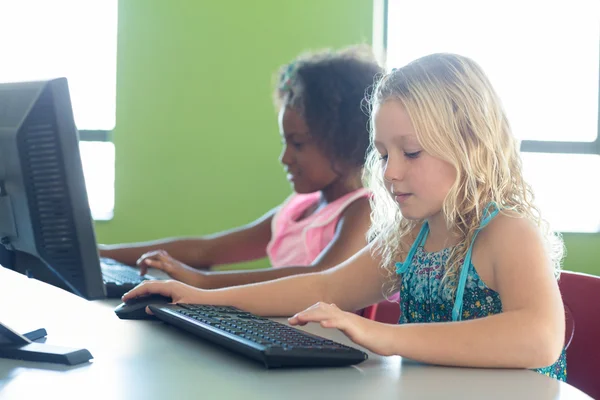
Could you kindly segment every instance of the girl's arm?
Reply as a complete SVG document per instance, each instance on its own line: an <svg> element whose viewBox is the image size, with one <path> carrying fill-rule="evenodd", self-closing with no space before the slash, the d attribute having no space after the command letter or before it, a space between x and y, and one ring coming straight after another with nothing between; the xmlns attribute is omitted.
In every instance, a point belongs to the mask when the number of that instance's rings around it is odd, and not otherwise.
<svg viewBox="0 0 600 400"><path fill-rule="evenodd" d="M365 248L340 265L325 271L289 277L266 282L214 290L203 290L175 281L149 281L138 286L124 296L123 301L150 294L159 294L173 298L173 302L221 305L230 305L263 316L289 316L319 301L333 302L348 310L356 310L383 299L382 293L383 275L378 267L378 261L372 257L370 247Z"/></svg>
<svg viewBox="0 0 600 400"><path fill-rule="evenodd" d="M101 257L108 257L129 265L136 265L141 256L147 253L162 250L169 253L174 258L189 266L196 268L204 268L215 265L248 261L265 257L267 245L271 238L271 227L272 219L279 208L274 208L257 220L247 225L238 228L199 238L172 238L148 242L113 245L99 245L99 252Z"/></svg>
<svg viewBox="0 0 600 400"><path fill-rule="evenodd" d="M289 276L323 271L340 264L366 246L366 234L370 225L370 207L368 199L358 199L346 209L337 225L334 238L310 266L294 266L246 271L213 272L197 271L182 273L186 268L174 258L167 254L158 254L154 257L146 259L148 266L163 270L175 278L196 287L207 289L213 289L255 283L262 282Z"/></svg>

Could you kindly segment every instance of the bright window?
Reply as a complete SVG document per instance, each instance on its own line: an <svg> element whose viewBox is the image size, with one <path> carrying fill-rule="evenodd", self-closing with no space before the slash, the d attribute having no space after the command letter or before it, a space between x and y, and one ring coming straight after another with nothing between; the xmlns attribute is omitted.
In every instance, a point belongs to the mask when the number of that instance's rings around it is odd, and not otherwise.
<svg viewBox="0 0 600 400"><path fill-rule="evenodd" d="M1 0L0 5L0 81L21 81L64 77L68 78L75 119L82 141L80 146L91 210L94 219L111 219L114 205L114 145L110 142L87 141L86 131L103 132L107 133L115 127L116 87L117 15L117 0Z"/></svg>
<svg viewBox="0 0 600 400"><path fill-rule="evenodd" d="M417 1L399 0L387 0L386 64L388 68L397 67L424 55L437 52L452 52L471 57L486 71L502 100L515 135L523 141L523 159L526 176L535 189L540 207L555 229L562 231L595 232L600 230L600 143L598 133L600 3L595 0L528 1L424 0Z"/></svg>

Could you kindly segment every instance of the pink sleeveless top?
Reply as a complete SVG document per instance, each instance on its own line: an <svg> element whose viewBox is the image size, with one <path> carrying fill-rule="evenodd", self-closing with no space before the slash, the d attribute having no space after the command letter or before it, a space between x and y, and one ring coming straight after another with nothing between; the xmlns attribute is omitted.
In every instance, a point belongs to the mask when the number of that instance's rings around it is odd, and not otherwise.
<svg viewBox="0 0 600 400"><path fill-rule="evenodd" d="M367 189L363 188L345 195L305 218L298 220L307 209L320 200L320 192L305 194L294 194L287 199L275 215L272 222L272 238L267 247L267 254L273 267L296 266L309 266L334 238L338 222L345 209L357 199L369 197L370 193Z"/></svg>

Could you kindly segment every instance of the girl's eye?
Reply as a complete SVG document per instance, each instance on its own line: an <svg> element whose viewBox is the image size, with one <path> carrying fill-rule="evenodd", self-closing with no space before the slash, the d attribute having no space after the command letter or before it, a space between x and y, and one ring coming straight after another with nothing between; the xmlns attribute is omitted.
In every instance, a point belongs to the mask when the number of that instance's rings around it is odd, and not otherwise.
<svg viewBox="0 0 600 400"><path fill-rule="evenodd" d="M417 152L408 153L404 152L405 157L412 159L417 158L421 153L421 151L415 151Z"/></svg>

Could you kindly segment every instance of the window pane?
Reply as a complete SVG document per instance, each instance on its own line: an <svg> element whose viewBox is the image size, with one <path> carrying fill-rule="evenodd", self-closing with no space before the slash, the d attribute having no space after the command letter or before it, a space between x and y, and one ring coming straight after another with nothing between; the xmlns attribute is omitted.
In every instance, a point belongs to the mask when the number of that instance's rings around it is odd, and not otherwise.
<svg viewBox="0 0 600 400"><path fill-rule="evenodd" d="M598 109L599 27L600 4L597 0L529 1L514 0L500 1L458 0L449 1L435 0L389 0L388 18L387 61L388 68L399 67L416 58L435 52L452 52L471 57L483 67L502 99L515 135L521 139L558 141L592 141L598 136Z"/></svg>
<svg viewBox="0 0 600 400"><path fill-rule="evenodd" d="M532 184L536 197L536 201L545 219L549 220L552 225L553 229L565 232L600 232L600 156L594 155L553 154L535 153L522 153L525 178Z"/></svg>
<svg viewBox="0 0 600 400"><path fill-rule="evenodd" d="M115 123L117 21L117 0L1 0L0 8L0 82L45 79L64 76L68 78L76 122L79 129L96 130L113 130Z"/></svg>
<svg viewBox="0 0 600 400"><path fill-rule="evenodd" d="M108 220L113 217L114 201L115 152L114 144L110 142L80 142L80 149L86 186L93 220Z"/></svg>

